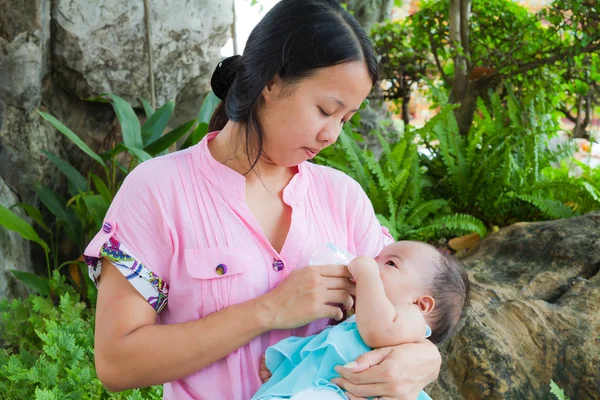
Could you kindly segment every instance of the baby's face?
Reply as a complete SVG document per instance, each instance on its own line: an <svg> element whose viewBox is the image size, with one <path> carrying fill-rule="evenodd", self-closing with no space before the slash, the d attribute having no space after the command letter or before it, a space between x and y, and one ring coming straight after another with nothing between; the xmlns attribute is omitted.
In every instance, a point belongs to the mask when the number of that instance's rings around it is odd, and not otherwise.
<svg viewBox="0 0 600 400"><path fill-rule="evenodd" d="M421 297L425 295L425 283L431 279L433 272L433 266L439 258L439 253L432 247L424 243L408 241L400 241L392 244L384 248L381 252L375 259L379 266L382 279L387 297L394 305L411 304Z"/></svg>

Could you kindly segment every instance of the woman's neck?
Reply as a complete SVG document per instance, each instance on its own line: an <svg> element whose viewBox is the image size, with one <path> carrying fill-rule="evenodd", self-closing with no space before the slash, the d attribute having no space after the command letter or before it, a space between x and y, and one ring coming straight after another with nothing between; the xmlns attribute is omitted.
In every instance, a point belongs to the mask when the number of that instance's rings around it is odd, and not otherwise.
<svg viewBox="0 0 600 400"><path fill-rule="evenodd" d="M247 185L252 185L258 182L272 190L280 191L285 187L297 171L297 168L289 168L276 165L269 159L267 155L263 154L251 171L252 165L249 160L254 161L255 155L254 153L249 157L247 152L244 129L242 125L233 121L229 121L219 134L208 143L209 150L214 159L232 169L240 174L245 176Z"/></svg>

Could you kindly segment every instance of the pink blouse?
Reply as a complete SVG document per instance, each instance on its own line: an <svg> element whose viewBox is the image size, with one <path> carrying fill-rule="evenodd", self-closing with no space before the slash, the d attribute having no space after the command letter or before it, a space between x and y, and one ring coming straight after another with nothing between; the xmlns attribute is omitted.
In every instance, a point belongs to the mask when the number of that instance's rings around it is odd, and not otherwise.
<svg viewBox="0 0 600 400"><path fill-rule="evenodd" d="M377 220L370 202L360 185L342 172L307 162L300 164L297 173L283 191L283 201L292 208L292 220L288 236L280 253L274 250L245 202L245 177L213 159L206 144L219 133L214 131L196 146L147 161L137 167L128 175L107 212L103 227L90 242L84 253L90 268L90 276L97 278L100 272L99 258L108 257L158 312L158 322L162 324L177 324L198 319L229 306L261 296L274 288L294 270L306 266L313 250L324 242L334 243L353 254L375 257L393 239ZM184 378L164 384L164 399L221 399L246 400L252 397L261 384L258 374L260 358L268 347L289 336L305 336L317 333L327 326L328 320L319 320L298 329L272 331L254 339L246 345L211 365Z"/></svg>

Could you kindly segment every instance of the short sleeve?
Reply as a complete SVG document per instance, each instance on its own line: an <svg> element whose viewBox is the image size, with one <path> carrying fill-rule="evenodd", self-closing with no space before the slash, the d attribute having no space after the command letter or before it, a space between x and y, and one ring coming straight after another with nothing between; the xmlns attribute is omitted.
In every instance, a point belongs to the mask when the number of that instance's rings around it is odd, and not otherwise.
<svg viewBox="0 0 600 400"><path fill-rule="evenodd" d="M348 197L355 200L347 203L348 210L347 215L351 216L351 225L353 233L353 238L357 256L368 256L373 257L377 256L384 247L394 242L394 239L387 228L381 225L375 214L374 209L368 197L360 185L356 181L352 180L348 189Z"/></svg>
<svg viewBox="0 0 600 400"><path fill-rule="evenodd" d="M121 256L127 256L127 259L120 259L122 266L139 268L144 268L143 273L136 276L145 276L155 280L159 280L163 286L168 285L169 269L174 252L172 224L159 185L156 180L157 172L151 162L159 160L150 160L139 165L127 176L112 202L104 219L102 228L89 243L84 252L84 257L90 266L94 264L93 259L107 258L119 268L118 262L110 257L117 250L122 252ZM135 263L130 265L126 262Z"/></svg>
<svg viewBox="0 0 600 400"><path fill-rule="evenodd" d="M102 270L102 258L109 260L117 269L148 303L159 314L167 304L168 298L168 286L163 279L150 270L134 256L132 252L129 250L115 238L111 237L108 242L103 245L100 251L99 257L84 256L84 260L88 266L90 277L97 287Z"/></svg>

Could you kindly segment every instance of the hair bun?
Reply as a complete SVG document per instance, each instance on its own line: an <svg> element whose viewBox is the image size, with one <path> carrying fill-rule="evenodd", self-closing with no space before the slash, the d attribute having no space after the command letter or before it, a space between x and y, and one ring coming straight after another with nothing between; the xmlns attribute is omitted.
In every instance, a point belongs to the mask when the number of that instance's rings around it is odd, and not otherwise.
<svg viewBox="0 0 600 400"><path fill-rule="evenodd" d="M224 101L228 91L232 84L241 65L241 55L234 55L223 60L217 65L211 79L211 86L214 93L220 100Z"/></svg>

